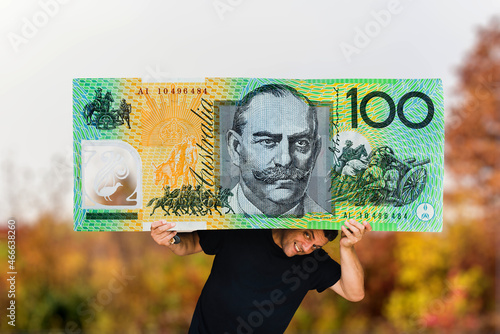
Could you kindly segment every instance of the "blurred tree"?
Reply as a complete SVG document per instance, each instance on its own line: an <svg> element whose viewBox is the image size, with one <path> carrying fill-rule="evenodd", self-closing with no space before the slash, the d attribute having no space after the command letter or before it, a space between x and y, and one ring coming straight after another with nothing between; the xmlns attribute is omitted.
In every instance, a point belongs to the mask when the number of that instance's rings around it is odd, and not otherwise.
<svg viewBox="0 0 500 334"><path fill-rule="evenodd" d="M398 268L397 283L385 306L385 314L396 329L411 332L438 332L461 333L493 332L495 327L495 264L498 249L495 240L498 236L497 224L500 213L500 31L499 21L494 21L486 28L479 31L477 44L468 56L459 71L458 102L452 109L446 123L445 163L451 184L445 191L445 220L443 233L435 235L421 234L401 234L397 236L397 246L395 250L395 259Z"/></svg>
<svg viewBox="0 0 500 334"><path fill-rule="evenodd" d="M500 302L495 270L500 249L500 235L498 227L500 212L500 18L491 22L489 26L479 31L477 43L458 72L460 80L457 91L462 100L452 109L452 117L447 128L446 139L447 144L446 161L447 166L456 183L456 188L446 195L446 201L461 209L457 211L457 221L470 221L471 230L459 232L463 239L470 241L464 247L456 267L470 268L478 265L493 282L484 296L487 303L482 307L491 311ZM469 237L464 239L465 233Z"/></svg>
<svg viewBox="0 0 500 334"><path fill-rule="evenodd" d="M467 58L464 64L459 70L459 83L457 89L459 100L458 104L452 108L446 131L446 165L456 183L457 190L452 192L447 195L459 201L466 201L482 207L485 218L497 217L500 212L500 85L500 24L497 19L487 28L480 30L477 44Z"/></svg>

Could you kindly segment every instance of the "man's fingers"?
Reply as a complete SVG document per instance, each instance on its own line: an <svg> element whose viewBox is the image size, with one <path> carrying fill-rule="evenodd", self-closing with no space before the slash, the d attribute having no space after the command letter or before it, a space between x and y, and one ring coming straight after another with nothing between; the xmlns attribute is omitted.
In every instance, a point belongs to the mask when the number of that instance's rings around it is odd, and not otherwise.
<svg viewBox="0 0 500 334"><path fill-rule="evenodd" d="M351 222L352 221L347 221L345 224L346 228L351 232L351 237L348 239L355 243L358 239L362 237L363 233L360 229L359 226L355 226L358 225Z"/></svg>
<svg viewBox="0 0 500 334"><path fill-rule="evenodd" d="M158 221L151 224L151 231L157 230L160 231L165 231L170 229L176 226L176 225L174 222L168 223L165 221Z"/></svg>
<svg viewBox="0 0 500 334"><path fill-rule="evenodd" d="M363 237L365 233L372 230L371 225L365 221L361 223L353 219L349 219L351 220L346 221L344 225L340 227L342 231L341 245L343 240L343 246L353 246L359 242Z"/></svg>
<svg viewBox="0 0 500 334"><path fill-rule="evenodd" d="M346 226L342 226L341 228L345 235L345 237L348 241L349 244L352 245L356 244L358 240L358 236L357 238Z"/></svg>
<svg viewBox="0 0 500 334"><path fill-rule="evenodd" d="M151 224L151 231L152 231L158 227L163 225L167 222L163 220L159 220L161 221L156 221Z"/></svg>
<svg viewBox="0 0 500 334"><path fill-rule="evenodd" d="M349 239L353 237L353 233L345 226L342 226L341 228L347 238L349 238Z"/></svg>
<svg viewBox="0 0 500 334"><path fill-rule="evenodd" d="M352 218L349 222L352 226L356 226L360 231L362 236L363 235L367 232L372 231L372 227L368 222L364 221L361 223L353 219Z"/></svg>
<svg viewBox="0 0 500 334"><path fill-rule="evenodd" d="M173 231L170 229L176 226L175 222L168 223L165 221L157 221L151 224L151 235L154 240L160 245L170 246L174 243L171 241L177 233L177 231Z"/></svg>
<svg viewBox="0 0 500 334"><path fill-rule="evenodd" d="M361 233L360 227L356 222L356 224L351 221L346 221L345 225L352 231L354 235Z"/></svg>
<svg viewBox="0 0 500 334"><path fill-rule="evenodd" d="M171 240L174 238L177 233L175 230L174 232L170 232L167 234L162 235L158 238L157 242L160 244L168 246L172 245L172 244Z"/></svg>
<svg viewBox="0 0 500 334"><path fill-rule="evenodd" d="M365 230L366 224L370 225L369 224L365 222L367 221L359 222L354 219L350 219L349 222L355 226L361 231Z"/></svg>

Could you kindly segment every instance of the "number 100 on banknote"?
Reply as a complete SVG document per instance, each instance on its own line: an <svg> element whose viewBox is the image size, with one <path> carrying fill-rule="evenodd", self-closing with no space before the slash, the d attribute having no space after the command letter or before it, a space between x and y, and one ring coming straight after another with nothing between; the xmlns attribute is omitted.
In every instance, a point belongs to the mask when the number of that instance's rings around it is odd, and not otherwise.
<svg viewBox="0 0 500 334"><path fill-rule="evenodd" d="M75 231L141 231L150 229L151 222L162 219L175 222L177 230L280 228L321 229L339 229L347 219L367 220L375 230L437 232L442 231L444 151L444 118L442 85L440 79L338 79L304 80L249 78L208 78L197 82L144 83L139 79L74 79L74 161L75 165L74 204Z"/></svg>

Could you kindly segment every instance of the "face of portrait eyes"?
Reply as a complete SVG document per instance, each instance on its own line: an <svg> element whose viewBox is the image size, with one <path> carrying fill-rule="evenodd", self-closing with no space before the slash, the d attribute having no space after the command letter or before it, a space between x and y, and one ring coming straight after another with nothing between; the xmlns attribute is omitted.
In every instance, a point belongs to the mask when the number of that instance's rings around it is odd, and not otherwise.
<svg viewBox="0 0 500 334"><path fill-rule="evenodd" d="M268 201L278 204L285 204L296 203L304 196L321 144L319 138L315 138L315 124L307 103L290 94L278 98L268 92L254 97L245 113L246 123L243 128L241 136L232 130L228 133L228 143L232 162L240 168L240 175L246 187L261 200Z"/></svg>

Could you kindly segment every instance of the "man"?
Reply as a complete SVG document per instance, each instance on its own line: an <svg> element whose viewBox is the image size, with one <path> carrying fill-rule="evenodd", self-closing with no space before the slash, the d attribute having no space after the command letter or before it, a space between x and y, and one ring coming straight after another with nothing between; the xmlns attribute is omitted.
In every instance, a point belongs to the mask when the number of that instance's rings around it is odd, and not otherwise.
<svg viewBox="0 0 500 334"><path fill-rule="evenodd" d="M336 166L336 172L341 173L344 167L347 163L348 162L354 158L355 152L354 148L352 147L354 143L350 140L346 140L345 142L345 146L343 147L342 152L338 160L340 165Z"/></svg>
<svg viewBox="0 0 500 334"><path fill-rule="evenodd" d="M192 135L190 135L185 139L186 143L186 148L184 152L185 155L185 159L182 173L183 177L183 183L188 184L195 184L196 182L191 170L195 170L198 158L198 152L196 144L196 138Z"/></svg>
<svg viewBox="0 0 500 334"><path fill-rule="evenodd" d="M131 129L130 124L130 120L131 104L127 104L125 99L122 99L120 104L121 116L122 120L127 123L128 128Z"/></svg>
<svg viewBox="0 0 500 334"><path fill-rule="evenodd" d="M389 166L386 170L384 174L385 188L385 192L384 197L386 201L393 201L394 197L392 196L396 195L396 193L398 186L400 175L398 168L399 167L398 163L394 162L391 162Z"/></svg>
<svg viewBox="0 0 500 334"><path fill-rule="evenodd" d="M358 190L356 202L357 205L365 205L366 203L381 204L383 200L384 196L383 194L385 186L385 181L383 177L383 169L381 168L382 162L384 158L384 153L381 151L375 151L369 162L368 168L364 172L360 181L360 186L358 186Z"/></svg>
<svg viewBox="0 0 500 334"><path fill-rule="evenodd" d="M350 301L358 301L364 298L364 277L362 268L353 246L359 242L367 231L371 231L371 226L367 222L359 223L350 219L342 228L342 236L340 240L340 265L320 248L336 237L338 231L324 230L240 230L198 231L181 235L181 242L177 244L173 243L177 232L171 230L176 224L163 221L154 222L151 227L151 235L158 244L166 246L177 255L187 255L203 251L208 254L215 256L211 272L199 298L188 333L283 333L307 292L316 289L319 293L329 288Z"/></svg>
<svg viewBox="0 0 500 334"><path fill-rule="evenodd" d="M350 193L356 190L356 184L357 178L359 174L364 172L368 167L367 160L362 157L359 159L354 159L347 161L342 170L340 178L340 184L337 190L337 194L339 194L351 196Z"/></svg>
<svg viewBox="0 0 500 334"><path fill-rule="evenodd" d="M264 215L271 217L288 216L301 217L309 212L326 212L323 208L313 201L306 193L312 171L321 148L321 139L318 133L318 124L316 109L308 98L291 87L285 85L272 84L259 87L245 96L238 105L234 116L233 127L227 134L227 146L232 163L240 168L239 182L231 191L233 195L230 199L231 208L237 213Z"/></svg>
<svg viewBox="0 0 500 334"><path fill-rule="evenodd" d="M171 230L176 224L157 221L151 225L151 235L158 244L166 246L177 255L186 255L201 252L215 256L211 272L198 301L190 327L190 333L283 333L308 290L324 291L329 288L348 300L359 301L364 297L363 271L353 247L371 228L370 224L350 221L343 226L340 242L340 266L320 248L337 237L338 231L324 230L266 230L260 229L242 230L199 231L181 235L181 243L174 242L177 232ZM292 88L284 85L265 85L246 95L238 105L232 128L227 137L229 153L232 161L240 170L239 182L233 190L230 199L231 208L237 213L262 214L273 217L291 215L300 217L309 212L326 212L305 193L321 146L315 107L307 98Z"/></svg>

